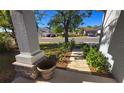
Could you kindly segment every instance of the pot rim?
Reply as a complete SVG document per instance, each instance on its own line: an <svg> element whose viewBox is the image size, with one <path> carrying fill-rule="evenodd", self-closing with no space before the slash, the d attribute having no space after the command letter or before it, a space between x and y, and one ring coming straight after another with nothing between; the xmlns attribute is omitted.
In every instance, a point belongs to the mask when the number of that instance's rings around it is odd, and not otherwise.
<svg viewBox="0 0 124 93"><path fill-rule="evenodd" d="M38 67L37 66L37 70L41 72L51 70L57 67L56 66L56 65L52 66L51 68L47 69L42 69Z"/></svg>

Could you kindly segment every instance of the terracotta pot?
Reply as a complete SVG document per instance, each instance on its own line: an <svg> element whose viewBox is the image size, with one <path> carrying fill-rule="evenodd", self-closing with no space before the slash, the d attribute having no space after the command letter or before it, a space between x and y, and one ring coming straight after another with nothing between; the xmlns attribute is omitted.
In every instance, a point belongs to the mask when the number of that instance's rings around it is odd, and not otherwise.
<svg viewBox="0 0 124 93"><path fill-rule="evenodd" d="M44 80L48 80L52 78L54 74L54 71L56 67L56 63L55 62L47 61L43 61L45 62L41 62L41 63L37 68L40 73L40 74Z"/></svg>

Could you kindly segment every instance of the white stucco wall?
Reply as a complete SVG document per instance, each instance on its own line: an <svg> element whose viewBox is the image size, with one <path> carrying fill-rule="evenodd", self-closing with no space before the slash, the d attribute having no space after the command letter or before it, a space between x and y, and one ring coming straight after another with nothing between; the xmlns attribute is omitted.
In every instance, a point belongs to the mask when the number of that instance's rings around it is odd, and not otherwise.
<svg viewBox="0 0 124 93"><path fill-rule="evenodd" d="M117 21L120 15L120 12L122 11L118 10L107 10L104 21L103 26L103 36L101 40L100 49L99 49L108 59L108 61L111 67L110 68L110 72L113 66L114 62L111 55L108 53L108 50L111 37L114 32L114 29L115 31Z"/></svg>
<svg viewBox="0 0 124 93"><path fill-rule="evenodd" d="M108 52L110 53L108 54L111 54L114 61L113 68L112 69L112 73L114 77L119 81L117 82L123 82L124 84L124 11L121 11L121 14L117 23L116 29L115 30L112 36Z"/></svg>

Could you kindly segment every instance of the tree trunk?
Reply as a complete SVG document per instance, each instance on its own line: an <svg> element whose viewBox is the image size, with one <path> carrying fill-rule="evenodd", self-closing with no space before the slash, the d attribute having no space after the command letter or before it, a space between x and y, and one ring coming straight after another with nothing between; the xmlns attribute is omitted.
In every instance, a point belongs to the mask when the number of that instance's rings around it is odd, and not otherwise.
<svg viewBox="0 0 124 93"><path fill-rule="evenodd" d="M68 30L69 29L65 28L64 35L65 38L65 42L69 42L68 37Z"/></svg>
<svg viewBox="0 0 124 93"><path fill-rule="evenodd" d="M18 45L15 35L14 29L12 29L12 34L13 38L15 41L16 48Z"/></svg>

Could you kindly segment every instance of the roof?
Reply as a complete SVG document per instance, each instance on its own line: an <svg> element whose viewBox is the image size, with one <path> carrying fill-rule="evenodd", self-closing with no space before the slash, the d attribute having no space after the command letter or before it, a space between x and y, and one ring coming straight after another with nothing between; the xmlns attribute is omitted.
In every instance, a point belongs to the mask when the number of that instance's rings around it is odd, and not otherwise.
<svg viewBox="0 0 124 93"><path fill-rule="evenodd" d="M102 29L96 28L84 28L84 31L97 31Z"/></svg>
<svg viewBox="0 0 124 93"><path fill-rule="evenodd" d="M84 29L84 31L89 32L96 32L98 30L96 29Z"/></svg>
<svg viewBox="0 0 124 93"><path fill-rule="evenodd" d="M45 28L39 28L39 31L46 32L50 32L50 29L47 27L43 27Z"/></svg>

